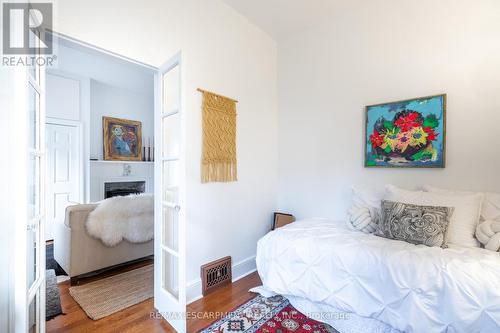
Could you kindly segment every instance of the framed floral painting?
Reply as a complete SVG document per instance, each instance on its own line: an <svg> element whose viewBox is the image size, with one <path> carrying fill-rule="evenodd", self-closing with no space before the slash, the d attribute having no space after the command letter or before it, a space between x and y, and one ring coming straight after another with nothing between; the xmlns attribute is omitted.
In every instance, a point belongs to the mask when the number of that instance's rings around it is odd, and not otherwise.
<svg viewBox="0 0 500 333"><path fill-rule="evenodd" d="M367 106L366 111L365 156L365 167L433 168L445 168L446 94L389 103Z"/></svg>
<svg viewBox="0 0 500 333"><path fill-rule="evenodd" d="M136 121L109 117L103 117L103 134L104 156L104 160L119 160L138 161L142 160L142 125L140 121Z"/></svg>

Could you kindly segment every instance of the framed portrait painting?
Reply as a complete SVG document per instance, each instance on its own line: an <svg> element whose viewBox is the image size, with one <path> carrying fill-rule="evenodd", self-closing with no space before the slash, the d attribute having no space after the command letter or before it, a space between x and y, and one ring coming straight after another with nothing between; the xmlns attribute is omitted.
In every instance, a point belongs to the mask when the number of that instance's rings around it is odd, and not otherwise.
<svg viewBox="0 0 500 333"><path fill-rule="evenodd" d="M142 126L140 121L136 121L109 117L103 117L103 134L104 156L104 160L117 160L138 161L142 160Z"/></svg>
<svg viewBox="0 0 500 333"><path fill-rule="evenodd" d="M366 106L365 143L365 167L388 167L411 168L445 168L446 128L446 94L388 103Z"/></svg>

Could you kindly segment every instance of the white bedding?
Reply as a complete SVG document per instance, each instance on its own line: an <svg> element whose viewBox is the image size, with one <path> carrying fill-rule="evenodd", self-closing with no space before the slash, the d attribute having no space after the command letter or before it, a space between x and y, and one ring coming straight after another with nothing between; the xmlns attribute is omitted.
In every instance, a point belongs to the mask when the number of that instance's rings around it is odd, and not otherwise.
<svg viewBox="0 0 500 333"><path fill-rule="evenodd" d="M477 248L455 248L444 249L406 243L349 230L341 223L316 219L295 222L268 234L258 242L257 255L257 268L266 289L282 295L301 298L347 312L377 319L396 329L406 332L500 332L500 253Z"/></svg>

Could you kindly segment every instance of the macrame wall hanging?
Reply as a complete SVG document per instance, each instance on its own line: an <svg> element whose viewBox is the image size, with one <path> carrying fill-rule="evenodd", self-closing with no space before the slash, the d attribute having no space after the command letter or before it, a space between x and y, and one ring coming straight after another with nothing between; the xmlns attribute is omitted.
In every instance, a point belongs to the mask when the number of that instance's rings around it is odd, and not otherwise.
<svg viewBox="0 0 500 333"><path fill-rule="evenodd" d="M236 100L200 89L198 89L203 95L202 109L203 115L203 138L202 155L201 178L202 183L213 182L228 182L237 181L236 137Z"/></svg>

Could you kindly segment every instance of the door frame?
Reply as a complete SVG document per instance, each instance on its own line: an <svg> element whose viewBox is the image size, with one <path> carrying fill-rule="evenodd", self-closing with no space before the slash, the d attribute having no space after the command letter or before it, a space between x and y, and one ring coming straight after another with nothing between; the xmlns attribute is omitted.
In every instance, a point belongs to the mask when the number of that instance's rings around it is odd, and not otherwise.
<svg viewBox="0 0 500 333"><path fill-rule="evenodd" d="M25 176L28 169L27 163L19 163L26 159L26 151L22 148L28 145L26 125L27 121L27 103L29 79L28 74L28 68L18 68L9 69L9 99L10 113L4 115L9 125L7 135L11 138L16 138L16 145L8 145L7 150L8 161L4 165L9 173L16 176L10 177L6 188L9 192L8 201L2 201L1 206L6 208L6 214L9 218L6 231L14 236L10 238L9 249L13 249L16 256L26 258L26 231L27 211L25 205L27 201L27 180ZM9 274L7 283L9 287L8 294L7 324L8 332L26 332L26 319L28 312L26 281L26 269L25 260L18 261L9 256L7 265ZM147 68L157 73L161 68L156 67L101 48L55 31L50 31L54 37L69 41ZM45 295L43 295L40 314L42 321L41 332L45 332ZM43 124L40 131L44 132L46 123L45 114L45 98L41 103ZM43 166L40 174L43 178L41 192L45 193L45 170ZM43 280L45 282L45 264L43 259L40 267ZM184 86L184 79L181 83L182 94L179 102L183 104L185 91ZM179 261L179 269L185 281L185 262L182 266ZM185 249L185 232L182 247L184 261L186 260ZM185 221L186 207L185 201L181 211ZM45 257L45 246L42 247L41 257ZM179 296L183 293L185 298L186 289L179 290ZM185 130L182 130L182 141L185 142ZM185 309L181 316L185 322ZM173 58L181 56L180 50ZM43 142L45 145L45 137L41 132ZM44 201L44 195L39 199ZM186 152L183 148L184 159ZM155 234L155 238L162 236ZM44 234L44 229L39 231ZM181 180L185 183L185 177ZM181 250L181 242L178 246ZM85 155L82 161L85 162ZM187 226L183 222L183 227Z"/></svg>
<svg viewBox="0 0 500 333"><path fill-rule="evenodd" d="M51 33L54 39L59 39L71 42L117 58L152 70L154 72L155 88L155 95L158 93L156 89L157 86L158 74L160 72L170 65L171 66L173 61L177 61L182 67L182 51L180 50L170 57L166 64L159 67L153 66L148 64L128 57L102 48L58 32L53 30L49 32ZM179 253L182 249L183 264L179 259L179 270L181 273L184 287L179 292L179 298L183 297L185 305L186 301L185 274L186 274L186 252L185 248L186 236L186 231L182 240L179 238ZM181 67L181 80L180 85L182 94L179 103L183 105L185 91L184 87L183 68ZM156 163L160 160L157 150L159 145L155 144L155 183L157 183L156 176ZM185 190L184 192L183 205L180 213L183 217L183 220L186 221ZM156 213L157 209L155 201L155 239L162 236L156 233L157 224ZM155 142L158 143L157 132L157 127L162 125L157 123L155 118L154 126L155 130ZM186 320L184 315L186 310L185 307L181 316L184 323L184 329L180 329L179 333L184 333ZM182 179L184 190L186 187L185 167L182 167L183 175ZM181 128L182 142L185 143L186 137L184 128ZM185 162L186 153L184 145L183 146L181 159ZM154 111L156 116L158 105L155 97ZM184 121L181 121L181 126L186 126ZM158 186L155 186L155 196L157 191ZM90 191L87 191L86 196L90 196ZM164 319L172 326L170 321L165 318ZM187 223L183 223L182 227L185 228ZM86 161L89 165L90 170L90 162Z"/></svg>
<svg viewBox="0 0 500 333"><path fill-rule="evenodd" d="M40 327L37 326L39 333L45 333L46 311L46 264L45 266L46 252L45 237L46 209L45 205L46 167L45 122L42 121L46 118L46 93L45 78L46 70L40 67L38 82L33 82L28 73L28 85L34 86L39 95L39 117L38 121L39 131L39 145L38 150L30 149L29 156L36 156L40 159L39 176L39 205L40 213L33 219L39 219L38 236L38 240L40 244L37 248L38 252L36 257L38 269L40 270L38 279L33 283L32 287L28 288L27 307L25 322L29 321L29 313L30 299L40 302L39 309L37 316L40 316ZM40 292L40 298L37 300L37 293Z"/></svg>
<svg viewBox="0 0 500 333"><path fill-rule="evenodd" d="M89 43L59 32L50 29L50 34L56 39L62 39L60 40L71 42L78 45L94 50L98 52L106 54L117 58L149 69L156 72L159 68L156 66L151 65L146 63L120 54L100 47Z"/></svg>
<svg viewBox="0 0 500 333"><path fill-rule="evenodd" d="M34 313L36 332L45 333L45 307L46 287L44 222L45 218L45 156L45 67L34 65L35 73L31 73L32 67L19 66L13 70L12 82L13 108L14 114L9 114L9 118L16 121L9 124L16 133L16 151L10 157L13 162L7 164L12 174L8 185L10 189L17 189L12 192L13 205L7 208L13 211L13 218L9 223L14 224L13 243L14 254L11 265L10 284L14 291L9 300L14 302L9 305L9 332L27 332L30 326L30 305L35 302ZM34 186L33 195L38 197L33 204L36 208L32 213L28 213L30 202L28 186ZM30 117L30 94L32 89L35 94L34 122ZM35 267L33 281L29 283L28 276L28 271L33 269L33 263ZM33 180L37 185L30 185L29 180L31 171L35 169ZM35 140L34 144L28 140L34 129ZM28 233L34 233L34 243L28 237ZM32 158L37 166L29 165ZM17 184L12 186L12 179ZM35 253L28 254L34 249ZM34 262L30 262L31 255ZM14 33L19 33L15 28Z"/></svg>
<svg viewBox="0 0 500 333"><path fill-rule="evenodd" d="M27 232L28 214L27 210L28 184L27 178L28 166L28 130L26 125L28 121L28 92L29 82L28 69L16 67L9 70L8 76L9 82L9 104L10 110L6 116L9 125L7 129L9 138L16 138L16 145L7 145L7 156L5 165L9 174L7 186L8 191L7 202L1 202L8 214L7 233L13 236L8 238L8 248L11 254L8 259L9 284L8 295L8 332L23 332L27 330L26 324L28 308L27 267Z"/></svg>
<svg viewBox="0 0 500 333"><path fill-rule="evenodd" d="M39 174L43 178L44 166L44 156L38 152L43 150L43 145L37 150L30 148L28 141L29 132L28 123L29 105L28 101L30 85L39 93L44 91L39 83L43 81L44 70L39 71L37 83L30 79L29 68L24 66L17 66L9 68L5 67L0 69L2 74L6 74L7 80L7 94L5 94L8 111L0 116L6 121L5 135L9 143L16 142L6 146L6 152L2 157L2 171L8 174L6 185L2 190L7 192L0 204L7 217L4 221L0 221L6 227L4 231L8 234L7 241L7 280L8 289L6 297L8 300L7 309L2 308L6 313L1 319L7 318L7 322L0 321L0 330L11 333L18 332L26 332L28 328L27 322L29 315L29 292L33 293L35 285L39 285L40 302L45 303L45 289L43 285L45 278L45 260L41 260L45 254L45 246L39 246L38 260L35 258L40 274L37 282L27 287L27 246L28 242L27 231L30 221L28 213L28 173L30 156L40 156ZM39 119L44 119L44 96L42 92L39 101ZM17 24L10 32L18 38L23 35ZM44 126L40 126L38 135L40 142L44 142ZM40 208L40 216L43 212L43 194L39 198ZM44 305L36 315L41 317L45 315L45 307ZM43 217L40 217L40 227L39 232L43 234ZM45 332L45 317L39 331ZM43 179L40 180L40 193L43 193Z"/></svg>
<svg viewBox="0 0 500 333"><path fill-rule="evenodd" d="M71 123L78 124L81 129L80 141L83 148L81 157L82 167L81 171L84 176L81 189L83 189L83 196L80 197L84 203L90 203L90 113L91 109L90 102L90 79L82 76L70 73L57 69L51 68L47 70L46 76L50 75L72 80L78 81L80 91L79 120L71 120L52 117L46 117L46 123L58 124L72 126Z"/></svg>

